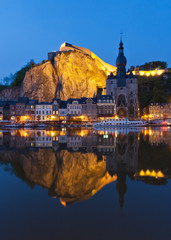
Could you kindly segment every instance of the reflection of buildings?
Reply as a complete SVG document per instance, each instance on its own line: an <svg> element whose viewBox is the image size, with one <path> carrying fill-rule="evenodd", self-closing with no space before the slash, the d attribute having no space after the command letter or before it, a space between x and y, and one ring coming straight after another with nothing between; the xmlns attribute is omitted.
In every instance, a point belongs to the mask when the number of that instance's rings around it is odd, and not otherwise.
<svg viewBox="0 0 171 240"><path fill-rule="evenodd" d="M145 128L142 132L144 136L144 139L148 139L149 143L152 145L166 145L171 146L171 132L169 131L167 131L167 127L163 127L161 128L155 129L157 128L151 129L152 128L147 129Z"/></svg>
<svg viewBox="0 0 171 240"><path fill-rule="evenodd" d="M48 189L49 195L59 197L62 204L66 205L77 201L81 201L89 198L107 184L113 181L117 180L116 187L119 197L121 207L123 207L124 201L124 196L127 190L126 180L127 176L133 179L139 180L149 184L166 184L166 177L171 178L171 172L170 151L167 145L156 146L151 144L151 141L147 134L147 128L143 134L145 138L138 132L126 132L126 134L117 132L110 134L106 132L97 132L85 130L67 131L64 128L62 131L38 130L16 130L0 132L0 156L1 162L10 162L15 174L28 183L32 184L38 184ZM153 135L158 134L156 129ZM163 131L163 136L167 134Z"/></svg>
<svg viewBox="0 0 171 240"><path fill-rule="evenodd" d="M50 137L47 133L47 131L43 130L41 131L36 131L35 144L36 147L52 147L52 143L53 139L51 135Z"/></svg>

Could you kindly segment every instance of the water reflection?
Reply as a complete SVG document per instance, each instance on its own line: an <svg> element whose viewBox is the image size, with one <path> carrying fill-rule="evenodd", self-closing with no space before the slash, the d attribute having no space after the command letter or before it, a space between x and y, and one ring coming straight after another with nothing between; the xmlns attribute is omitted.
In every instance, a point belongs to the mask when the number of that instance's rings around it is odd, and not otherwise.
<svg viewBox="0 0 171 240"><path fill-rule="evenodd" d="M32 130L22 130L0 131L0 164L7 170L13 173L32 187L37 184L47 189L49 196L60 199L61 204L65 206L69 204L88 199L106 185L116 180L116 187L119 198L120 207L124 207L124 196L128 190L126 182L127 177L133 180L146 182L144 183L159 185L167 183L167 178L171 178L171 164L170 160L171 142L171 133L170 129L145 129L140 130L130 131L126 129L121 131L107 132L99 132L84 130L71 131L64 129L60 131Z"/></svg>

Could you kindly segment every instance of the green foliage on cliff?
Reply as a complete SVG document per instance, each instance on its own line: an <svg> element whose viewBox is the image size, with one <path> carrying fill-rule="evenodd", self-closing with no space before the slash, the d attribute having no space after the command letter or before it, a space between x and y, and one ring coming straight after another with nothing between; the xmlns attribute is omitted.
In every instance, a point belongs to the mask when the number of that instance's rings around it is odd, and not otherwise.
<svg viewBox="0 0 171 240"><path fill-rule="evenodd" d="M11 86L20 86L20 85L24 78L27 71L36 66L36 63L35 65L34 60L31 60L27 65L22 68L13 75L13 83L12 81Z"/></svg>
<svg viewBox="0 0 171 240"><path fill-rule="evenodd" d="M14 74L10 74L9 76L4 77L1 81L0 90L4 90L2 89L12 86L20 86L22 81L23 81L24 78L27 71L36 66L36 63L35 65L34 60L32 60L28 63L18 71Z"/></svg>
<svg viewBox="0 0 171 240"><path fill-rule="evenodd" d="M142 109L150 104L150 103L155 102L162 103L169 102L171 99L171 75L166 76L168 77L160 76L149 77L143 76L139 76L138 79L138 92L140 107Z"/></svg>

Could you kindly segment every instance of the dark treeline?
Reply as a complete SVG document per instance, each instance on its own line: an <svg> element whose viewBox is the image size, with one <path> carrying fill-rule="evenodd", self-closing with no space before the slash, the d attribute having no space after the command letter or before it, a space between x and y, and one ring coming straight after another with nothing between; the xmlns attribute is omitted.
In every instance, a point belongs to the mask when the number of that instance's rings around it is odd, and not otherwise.
<svg viewBox="0 0 171 240"><path fill-rule="evenodd" d="M166 74L168 75L164 77L163 75L161 76L145 77L147 76L138 76L138 95L140 107L142 109L147 106L151 103L163 103L170 102L171 100L171 74Z"/></svg>

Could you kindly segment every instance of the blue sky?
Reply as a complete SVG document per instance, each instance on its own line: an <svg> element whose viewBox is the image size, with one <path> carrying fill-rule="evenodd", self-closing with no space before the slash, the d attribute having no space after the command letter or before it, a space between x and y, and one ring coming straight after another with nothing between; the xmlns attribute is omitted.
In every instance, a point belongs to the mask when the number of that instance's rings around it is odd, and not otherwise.
<svg viewBox="0 0 171 240"><path fill-rule="evenodd" d="M85 47L89 49L102 59L110 64L115 65L115 61L118 53L118 46L120 38L120 32L122 31L126 57L128 61L127 67L134 65L142 64L147 61L158 60L167 61L169 66L171 66L171 0L116 0L108 0L104 1L100 0L71 1L67 0L60 1L56 0L28 0L0 0L0 79L9 74L14 73L32 59L39 62L47 58L48 51L59 50L60 45L65 41L75 45Z"/></svg>

